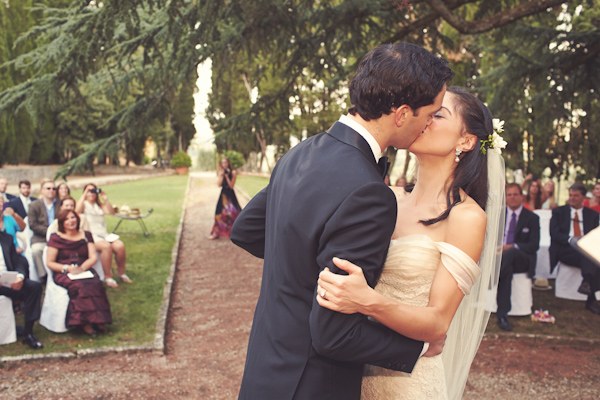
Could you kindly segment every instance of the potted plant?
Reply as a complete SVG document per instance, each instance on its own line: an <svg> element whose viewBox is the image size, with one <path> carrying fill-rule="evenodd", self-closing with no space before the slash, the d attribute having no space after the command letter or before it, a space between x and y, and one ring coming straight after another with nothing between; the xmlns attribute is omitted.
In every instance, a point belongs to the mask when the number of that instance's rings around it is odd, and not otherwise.
<svg viewBox="0 0 600 400"><path fill-rule="evenodd" d="M188 170L192 163L189 155L183 151L179 151L172 157L171 162L172 166L175 167L176 173L179 175L184 175L188 173Z"/></svg>

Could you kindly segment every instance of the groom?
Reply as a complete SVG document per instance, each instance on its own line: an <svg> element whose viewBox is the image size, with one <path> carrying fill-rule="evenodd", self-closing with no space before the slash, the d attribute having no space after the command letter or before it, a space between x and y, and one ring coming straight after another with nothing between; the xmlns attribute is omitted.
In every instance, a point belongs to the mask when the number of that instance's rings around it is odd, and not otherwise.
<svg viewBox="0 0 600 400"><path fill-rule="evenodd" d="M262 285L255 313L239 399L359 399L363 365L367 363L398 371L411 372L424 347L422 343L402 336L360 314L346 315L321 308L317 302L316 282L320 271L327 267L336 272L340 272L331 261L335 255L361 266L370 285L375 285L381 271L395 225L397 209L394 193L384 184L377 161L388 146L407 148L422 133L441 106L447 84L454 76L447 63L417 45L399 43L379 46L364 56L349 87L351 106L348 116L343 116L328 131L301 142L278 161L268 186L253 198L234 223L230 240L255 256L264 258ZM432 346L425 355L435 355L441 352L440 346Z"/></svg>

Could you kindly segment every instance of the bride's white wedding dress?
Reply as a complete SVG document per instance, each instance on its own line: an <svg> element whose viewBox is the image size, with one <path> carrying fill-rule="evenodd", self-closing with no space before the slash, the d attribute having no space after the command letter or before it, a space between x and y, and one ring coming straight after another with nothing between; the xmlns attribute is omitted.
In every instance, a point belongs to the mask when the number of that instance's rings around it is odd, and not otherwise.
<svg viewBox="0 0 600 400"><path fill-rule="evenodd" d="M428 303L431 285L441 261L445 268L453 275L462 291L468 294L480 273L480 268L469 256L459 249L447 243L434 241L426 235L410 235L391 241L388 254L381 277L375 289L387 297L409 305L425 307ZM368 365L365 368L362 384L361 400L384 400L397 399L422 400L448 399L448 391L442 359L442 355L434 357L420 357L412 373L408 374Z"/></svg>

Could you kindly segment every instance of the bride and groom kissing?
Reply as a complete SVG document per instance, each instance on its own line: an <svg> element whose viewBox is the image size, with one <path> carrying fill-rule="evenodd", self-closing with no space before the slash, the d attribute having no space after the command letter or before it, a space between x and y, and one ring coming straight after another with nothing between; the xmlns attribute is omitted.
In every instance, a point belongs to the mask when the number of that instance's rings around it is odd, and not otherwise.
<svg viewBox="0 0 600 400"><path fill-rule="evenodd" d="M411 43L381 45L365 54L348 88L352 107L327 131L299 143L277 162L267 187L257 194L239 215L231 231L231 241L264 261L261 290L255 312L239 399L433 399L460 398L489 315L482 307L482 298L490 285L497 284L498 237L504 226L504 163L497 152L491 151L494 128L489 110L473 95L460 88L447 86L454 76L446 61ZM410 150L419 159L418 178L411 192L389 188L383 181L378 161L387 146Z"/></svg>

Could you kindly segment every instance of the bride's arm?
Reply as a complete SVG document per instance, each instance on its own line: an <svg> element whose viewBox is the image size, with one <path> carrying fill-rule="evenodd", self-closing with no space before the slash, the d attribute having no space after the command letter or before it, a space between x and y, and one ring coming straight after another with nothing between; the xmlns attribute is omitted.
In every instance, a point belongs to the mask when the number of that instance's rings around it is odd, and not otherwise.
<svg viewBox="0 0 600 400"><path fill-rule="evenodd" d="M394 301L380 294L367 285L360 268L345 260L334 259L334 263L340 268L349 272L348 276L336 275L327 270L321 272L317 299L320 305L332 310L350 314L358 312L372 317L391 329L412 339L433 342L443 338L464 295L459 288L455 279L441 263L432 282L428 306L424 307L412 306ZM478 260L482 250L485 233L486 217L482 210L467 205L453 210L449 218L445 241L463 251L474 260ZM321 297L326 289L325 300Z"/></svg>

